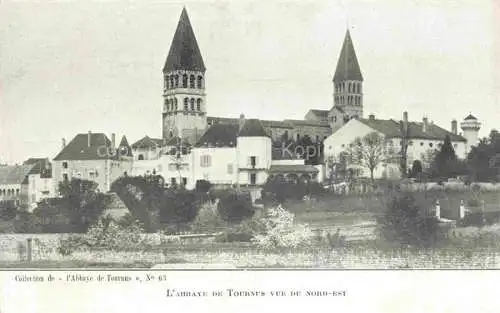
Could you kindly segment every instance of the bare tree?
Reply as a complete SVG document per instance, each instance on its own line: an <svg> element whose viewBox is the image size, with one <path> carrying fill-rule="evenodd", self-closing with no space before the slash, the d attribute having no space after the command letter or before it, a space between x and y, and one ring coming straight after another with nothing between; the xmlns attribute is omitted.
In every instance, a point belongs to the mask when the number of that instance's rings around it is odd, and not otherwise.
<svg viewBox="0 0 500 313"><path fill-rule="evenodd" d="M357 137L347 150L348 153L351 157L352 163L369 169L370 173L370 178L373 183L374 177L373 173L377 166L388 159L387 151L386 148L388 141L384 136L376 132L372 132L362 137Z"/></svg>
<svg viewBox="0 0 500 313"><path fill-rule="evenodd" d="M185 162L184 157L184 155L188 153L189 146L184 144L182 140L182 138L178 137L178 142L176 146L170 150L170 158L175 168L178 173L179 182L179 186L183 186L182 177L182 171L185 167L184 162Z"/></svg>

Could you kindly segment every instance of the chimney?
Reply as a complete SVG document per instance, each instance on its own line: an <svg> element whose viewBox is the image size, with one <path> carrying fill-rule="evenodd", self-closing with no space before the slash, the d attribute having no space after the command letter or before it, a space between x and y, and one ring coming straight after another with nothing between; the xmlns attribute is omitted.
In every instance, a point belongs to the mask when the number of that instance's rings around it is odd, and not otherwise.
<svg viewBox="0 0 500 313"><path fill-rule="evenodd" d="M239 130L240 132L245 122L245 118L244 114L240 114L239 121Z"/></svg>
<svg viewBox="0 0 500 313"><path fill-rule="evenodd" d="M408 113L409 112L405 111L403 113L403 121L406 125L408 122Z"/></svg>
<svg viewBox="0 0 500 313"><path fill-rule="evenodd" d="M87 137L88 141L88 147L91 147L91 135L92 135L91 131L88 131L88 139Z"/></svg>
<svg viewBox="0 0 500 313"><path fill-rule="evenodd" d="M458 133L457 122L454 118L451 122L451 131L453 134L457 134Z"/></svg>
<svg viewBox="0 0 500 313"><path fill-rule="evenodd" d="M375 120L375 115L374 114L370 114L369 116L369 120Z"/></svg>
<svg viewBox="0 0 500 313"><path fill-rule="evenodd" d="M62 138L62 149L61 150L65 148L66 144L66 142L65 138Z"/></svg>
<svg viewBox="0 0 500 313"><path fill-rule="evenodd" d="M424 133L427 132L428 126L428 119L427 117L423 117L422 122L422 130Z"/></svg>
<svg viewBox="0 0 500 313"><path fill-rule="evenodd" d="M111 136L111 148L114 149L116 148L115 143L115 133L112 133Z"/></svg>

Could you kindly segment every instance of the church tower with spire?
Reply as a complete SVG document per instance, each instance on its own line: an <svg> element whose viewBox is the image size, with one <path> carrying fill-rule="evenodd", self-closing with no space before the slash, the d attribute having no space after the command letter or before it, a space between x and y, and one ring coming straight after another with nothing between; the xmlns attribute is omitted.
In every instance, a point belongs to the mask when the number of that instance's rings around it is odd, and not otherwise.
<svg viewBox="0 0 500 313"><path fill-rule="evenodd" d="M334 103L333 107L330 113L330 123L337 124L333 128L352 118L363 117L363 78L355 51L351 36L349 30L347 30L341 50L333 78L333 83L334 95L333 93Z"/></svg>
<svg viewBox="0 0 500 313"><path fill-rule="evenodd" d="M164 82L163 91L163 110L162 115L163 139L175 137L181 137L186 139L190 142L196 141L206 126L206 113L205 72L206 70L200 50L186 10L187 9L183 8L170 48L163 70L163 78Z"/></svg>

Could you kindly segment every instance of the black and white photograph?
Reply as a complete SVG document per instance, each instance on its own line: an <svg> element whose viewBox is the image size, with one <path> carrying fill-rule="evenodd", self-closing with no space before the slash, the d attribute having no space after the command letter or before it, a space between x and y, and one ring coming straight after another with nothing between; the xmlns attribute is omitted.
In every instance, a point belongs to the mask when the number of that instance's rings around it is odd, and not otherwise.
<svg viewBox="0 0 500 313"><path fill-rule="evenodd" d="M395 1L389 0L323 1L0 1L0 269L190 269L205 270L271 269L392 270L415 269L499 269L500 259L500 5L495 1Z"/></svg>

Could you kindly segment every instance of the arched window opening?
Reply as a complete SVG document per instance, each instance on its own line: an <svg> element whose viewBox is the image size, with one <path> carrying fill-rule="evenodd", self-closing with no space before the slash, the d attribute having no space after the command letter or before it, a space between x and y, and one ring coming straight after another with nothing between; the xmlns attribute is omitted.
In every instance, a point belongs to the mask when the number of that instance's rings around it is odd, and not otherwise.
<svg viewBox="0 0 500 313"><path fill-rule="evenodd" d="M188 104L189 100L186 96L186 98L184 98L184 111L187 111L188 109Z"/></svg>
<svg viewBox="0 0 500 313"><path fill-rule="evenodd" d="M298 142L300 139L300 135L298 134L296 134L296 141Z"/></svg>
<svg viewBox="0 0 500 313"><path fill-rule="evenodd" d="M190 101L191 107L191 111L194 111L195 109L195 99L193 98L192 97Z"/></svg>
<svg viewBox="0 0 500 313"><path fill-rule="evenodd" d="M170 87L173 88L174 88L175 84L174 86L174 76L170 76Z"/></svg>
<svg viewBox="0 0 500 313"><path fill-rule="evenodd" d="M176 111L178 107L178 103L177 98L174 98L174 108Z"/></svg>
<svg viewBox="0 0 500 313"><path fill-rule="evenodd" d="M188 76L189 75L185 74L183 76L183 88L187 88L188 86Z"/></svg>
<svg viewBox="0 0 500 313"><path fill-rule="evenodd" d="M197 110L200 111L201 111L201 104L202 100L201 99L197 99Z"/></svg>
<svg viewBox="0 0 500 313"><path fill-rule="evenodd" d="M164 76L164 89L168 89L168 77L166 76Z"/></svg>
<svg viewBox="0 0 500 313"><path fill-rule="evenodd" d="M190 75L190 88L193 88L194 90L195 86L195 77L194 75Z"/></svg>
<svg viewBox="0 0 500 313"><path fill-rule="evenodd" d="M175 77L174 81L175 79L175 87L178 87L179 85L179 75L176 74Z"/></svg>
<svg viewBox="0 0 500 313"><path fill-rule="evenodd" d="M203 78L200 74L200 76L198 76L197 85L198 89L202 89L203 87Z"/></svg>

